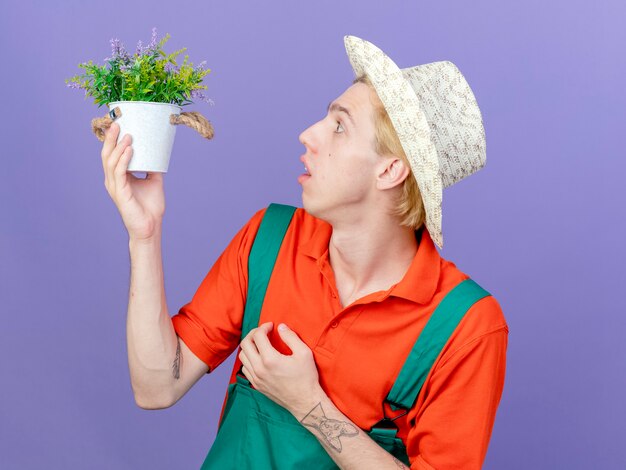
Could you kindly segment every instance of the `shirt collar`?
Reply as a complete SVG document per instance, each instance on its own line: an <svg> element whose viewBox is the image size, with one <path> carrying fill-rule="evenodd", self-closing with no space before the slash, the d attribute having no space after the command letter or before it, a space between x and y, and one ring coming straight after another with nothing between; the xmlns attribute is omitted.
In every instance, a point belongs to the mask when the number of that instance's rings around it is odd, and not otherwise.
<svg viewBox="0 0 626 470"><path fill-rule="evenodd" d="M423 226L415 232L417 237L420 237L420 243L414 258L403 279L389 291L389 295L400 297L422 304L426 304L430 302L436 290L439 281L441 265L441 259L426 227ZM316 260L319 267L320 259L327 256L329 240L332 234L332 226L319 218L319 223L310 239L306 240L299 245L298 252Z"/></svg>

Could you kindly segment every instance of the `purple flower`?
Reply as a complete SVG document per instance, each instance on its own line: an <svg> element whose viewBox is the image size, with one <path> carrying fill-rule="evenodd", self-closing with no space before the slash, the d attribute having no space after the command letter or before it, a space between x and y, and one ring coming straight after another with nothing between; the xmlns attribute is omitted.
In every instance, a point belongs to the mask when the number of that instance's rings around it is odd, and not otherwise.
<svg viewBox="0 0 626 470"><path fill-rule="evenodd" d="M140 39L137 46L136 53L138 56L144 55L145 56L149 56L153 55L156 51L158 47L157 40L157 31L156 33L157 28L153 27L152 31L152 35L151 42L144 48Z"/></svg>
<svg viewBox="0 0 626 470"><path fill-rule="evenodd" d="M110 42L112 49L112 60L120 59L124 62L127 62L131 59L128 53L125 49L124 45L119 39L115 38L110 40Z"/></svg>
<svg viewBox="0 0 626 470"><path fill-rule="evenodd" d="M198 89L192 89L190 93L191 98L196 98L204 101L212 105L214 105L214 101L211 99L206 97L203 92Z"/></svg>
<svg viewBox="0 0 626 470"><path fill-rule="evenodd" d="M152 37L150 45L149 43L148 49L152 51L156 49L157 45L157 28L155 27L153 27L152 32Z"/></svg>
<svg viewBox="0 0 626 470"><path fill-rule="evenodd" d="M142 53L142 42L143 41L139 40L137 45L135 54L137 55L141 55Z"/></svg>
<svg viewBox="0 0 626 470"><path fill-rule="evenodd" d="M173 65L171 62L167 62L164 67L164 71L167 73L176 73L179 71L178 67Z"/></svg>

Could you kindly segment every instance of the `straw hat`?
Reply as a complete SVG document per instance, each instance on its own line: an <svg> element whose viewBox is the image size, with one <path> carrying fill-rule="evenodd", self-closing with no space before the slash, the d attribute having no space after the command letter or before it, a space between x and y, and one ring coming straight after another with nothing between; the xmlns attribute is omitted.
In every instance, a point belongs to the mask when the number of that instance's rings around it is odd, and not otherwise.
<svg viewBox="0 0 626 470"><path fill-rule="evenodd" d="M443 189L482 169L486 162L486 149L485 134L479 107L473 93L464 77L455 65L448 61L440 61L401 69L384 53L372 43L354 36L344 36L344 43L352 67L356 76L366 74L370 79L392 122L412 169L422 196L426 213L426 227L432 239L441 249L443 245L442 225L442 193Z"/></svg>

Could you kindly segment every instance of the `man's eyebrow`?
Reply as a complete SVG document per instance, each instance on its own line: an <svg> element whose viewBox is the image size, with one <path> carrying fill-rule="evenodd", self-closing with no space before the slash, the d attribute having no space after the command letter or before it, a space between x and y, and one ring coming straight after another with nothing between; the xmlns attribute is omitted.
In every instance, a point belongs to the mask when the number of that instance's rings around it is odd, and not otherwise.
<svg viewBox="0 0 626 470"><path fill-rule="evenodd" d="M331 101L328 105L327 110L327 112L332 111L342 112L346 114L350 120L352 125L356 127L353 117L348 109L338 104Z"/></svg>

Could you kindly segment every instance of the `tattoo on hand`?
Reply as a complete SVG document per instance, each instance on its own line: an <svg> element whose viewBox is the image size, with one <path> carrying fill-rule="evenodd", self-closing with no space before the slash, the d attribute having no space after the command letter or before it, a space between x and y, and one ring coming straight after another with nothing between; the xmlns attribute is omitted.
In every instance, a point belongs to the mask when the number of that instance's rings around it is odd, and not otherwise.
<svg viewBox="0 0 626 470"><path fill-rule="evenodd" d="M180 371L181 353L180 338L181 337L177 336L177 345L176 356L173 365L173 374L174 378L179 379L180 377Z"/></svg>
<svg viewBox="0 0 626 470"><path fill-rule="evenodd" d="M300 421L303 425L311 427L318 430L330 446L338 452L342 451L342 445L339 438L343 436L352 437L358 435L359 431L355 426L350 423L327 418L320 402Z"/></svg>

